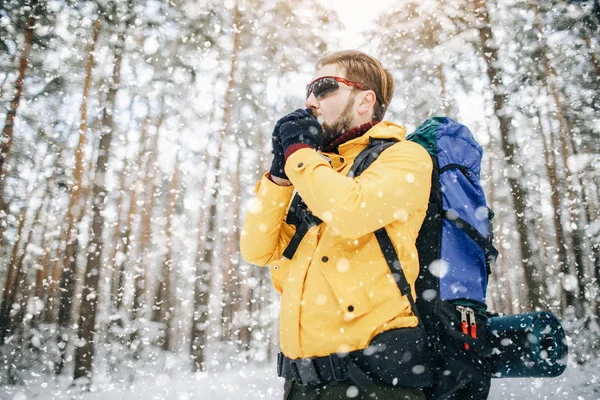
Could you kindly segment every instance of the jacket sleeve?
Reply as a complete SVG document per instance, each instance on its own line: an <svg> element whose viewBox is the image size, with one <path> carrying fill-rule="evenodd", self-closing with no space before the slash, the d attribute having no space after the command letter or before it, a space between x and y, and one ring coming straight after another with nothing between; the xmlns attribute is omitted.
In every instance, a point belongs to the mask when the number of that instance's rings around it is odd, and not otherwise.
<svg viewBox="0 0 600 400"><path fill-rule="evenodd" d="M286 162L285 172L311 211L333 229L336 234L346 238L354 239L375 231L397 220L406 220L411 213L427 210L431 184L432 161L425 149L416 143L406 141L402 141L386 149L373 164L357 177L351 178L337 172L313 149L301 149L292 154Z"/></svg>
<svg viewBox="0 0 600 400"><path fill-rule="evenodd" d="M295 232L295 228L285 223L286 213L294 190L294 186L279 186L268 179L265 175L257 184L255 191L255 197L251 199L248 205L240 238L240 248L243 259L251 264L264 266L275 260L280 259L285 248Z"/></svg>

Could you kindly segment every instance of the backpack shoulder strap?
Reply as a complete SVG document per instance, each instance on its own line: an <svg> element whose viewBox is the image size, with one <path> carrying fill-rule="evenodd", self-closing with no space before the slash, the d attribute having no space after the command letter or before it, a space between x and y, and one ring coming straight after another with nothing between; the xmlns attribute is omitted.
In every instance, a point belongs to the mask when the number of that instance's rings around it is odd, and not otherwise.
<svg viewBox="0 0 600 400"><path fill-rule="evenodd" d="M392 242L385 228L382 228L374 232L387 264L390 269L399 289L401 294L407 297L411 307L411 309L417 318L419 326L424 327L423 322L411 292L410 287L403 270L399 258Z"/></svg>
<svg viewBox="0 0 600 400"><path fill-rule="evenodd" d="M288 259L292 259L300 244L303 238L311 227L319 225L322 221L308 210L305 203L298 193L296 193L289 208L286 223L296 226L296 231L283 253L283 256Z"/></svg>
<svg viewBox="0 0 600 400"><path fill-rule="evenodd" d="M417 307L398 256L393 244L384 227L374 232L374 233L381 249L383 255L402 295L407 297L412 310L418 320L419 327L423 327L423 322ZM369 144L356 158L347 176L355 177L359 175L367 169L378 157L385 150L398 142L396 139L376 139L370 138Z"/></svg>
<svg viewBox="0 0 600 400"><path fill-rule="evenodd" d="M347 176L352 177L358 176L372 164L379 156L383 151L399 141L395 139L379 139L369 138L369 145L359 153L354 162Z"/></svg>

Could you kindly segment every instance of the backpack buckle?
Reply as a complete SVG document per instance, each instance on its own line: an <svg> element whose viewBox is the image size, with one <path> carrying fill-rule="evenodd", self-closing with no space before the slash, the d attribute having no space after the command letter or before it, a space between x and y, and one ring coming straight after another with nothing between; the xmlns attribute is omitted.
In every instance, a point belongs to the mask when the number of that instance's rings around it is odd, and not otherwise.
<svg viewBox="0 0 600 400"><path fill-rule="evenodd" d="M318 384L322 382L319 376L313 359L297 359L290 362L292 371L294 376L294 379L299 385L304 387L309 385L312 383Z"/></svg>
<svg viewBox="0 0 600 400"><path fill-rule="evenodd" d="M331 368L332 374L336 382L340 382L346 380L348 377L348 372L346 364L343 359L336 354L329 355L329 365Z"/></svg>

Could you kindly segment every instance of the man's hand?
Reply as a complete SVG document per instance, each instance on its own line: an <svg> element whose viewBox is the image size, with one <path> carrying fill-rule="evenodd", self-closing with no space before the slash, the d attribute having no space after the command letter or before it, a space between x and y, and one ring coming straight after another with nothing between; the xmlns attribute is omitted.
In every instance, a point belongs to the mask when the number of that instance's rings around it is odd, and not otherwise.
<svg viewBox="0 0 600 400"><path fill-rule="evenodd" d="M281 123L279 130L279 137L280 137L284 155L286 159L297 149L305 147L311 147L316 150L320 147L322 136L322 129L320 124L312 114L310 109L299 109L282 118L277 124Z"/></svg>
<svg viewBox="0 0 600 400"><path fill-rule="evenodd" d="M272 135L272 153L274 157L271 165L270 172L271 177L286 180L288 179L284 171L285 161L283 149L279 135L279 131L280 123L276 124L276 125ZM274 179L273 181L277 183Z"/></svg>
<svg viewBox="0 0 600 400"><path fill-rule="evenodd" d="M281 181L283 181L285 185L290 184L288 178L285 173L284 168L285 164L284 149L283 150L280 134L280 129L283 124L304 117L306 113L306 111L300 109L286 115L278 120L274 128L272 135L272 153L274 157L271 167L270 172L271 177L278 178L280 179L271 179L276 183L281 185Z"/></svg>

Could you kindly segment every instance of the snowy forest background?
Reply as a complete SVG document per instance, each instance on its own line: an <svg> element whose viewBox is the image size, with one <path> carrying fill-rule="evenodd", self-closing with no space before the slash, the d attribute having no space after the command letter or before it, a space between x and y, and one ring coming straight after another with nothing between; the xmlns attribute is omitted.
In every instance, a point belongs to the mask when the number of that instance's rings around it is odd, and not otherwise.
<svg viewBox="0 0 600 400"><path fill-rule="evenodd" d="M317 0L0 0L0 282L2 289L0 317L0 398L56 397L131 388L148 381L171 398L193 398L195 384L211 393L245 394L251 398L279 398L281 393L275 375L278 299L270 284L268 270L245 264L239 253L239 228L254 185L270 164L270 134L277 118L303 105L304 85L311 79L315 61L326 52L340 49L342 24L336 12ZM489 202L495 213L495 242L501 254L490 278L488 308L505 314L547 309L561 318L570 339L569 371L581 371L579 398L600 398L597 370L600 348L600 217L600 2L596 0L397 0L363 31L363 41L355 46L382 60L395 76L397 89L386 119L403 124L411 131L429 116L447 115L468 125L485 149L482 177ZM554 398L576 398L566 381L554 380ZM170 391L183 376L189 391L176 397ZM532 385L540 391L548 380Z"/></svg>

